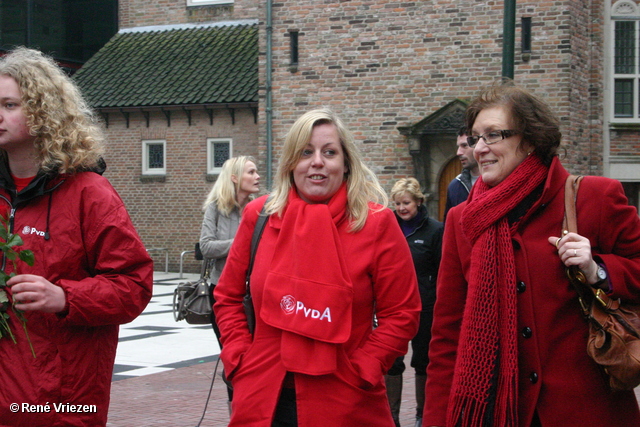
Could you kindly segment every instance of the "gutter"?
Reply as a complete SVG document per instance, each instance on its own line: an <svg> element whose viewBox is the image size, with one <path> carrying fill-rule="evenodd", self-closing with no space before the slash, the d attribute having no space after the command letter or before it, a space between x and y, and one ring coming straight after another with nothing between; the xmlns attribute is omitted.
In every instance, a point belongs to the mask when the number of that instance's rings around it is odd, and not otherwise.
<svg viewBox="0 0 640 427"><path fill-rule="evenodd" d="M266 96L266 106L265 110L266 116L266 167L267 191L270 192L272 187L272 119L273 121L272 112L272 34L273 30L272 25L272 0L267 0L266 9Z"/></svg>

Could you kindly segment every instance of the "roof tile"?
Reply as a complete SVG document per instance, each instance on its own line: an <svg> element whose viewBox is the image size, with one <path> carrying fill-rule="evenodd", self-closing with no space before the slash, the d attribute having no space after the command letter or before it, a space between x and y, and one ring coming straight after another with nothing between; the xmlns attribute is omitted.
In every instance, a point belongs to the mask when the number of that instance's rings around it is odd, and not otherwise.
<svg viewBox="0 0 640 427"><path fill-rule="evenodd" d="M73 76L90 104L95 108L162 106L167 105L254 102L258 102L258 24L243 21L239 23L228 23L221 25L150 27L140 31L120 31Z"/></svg>

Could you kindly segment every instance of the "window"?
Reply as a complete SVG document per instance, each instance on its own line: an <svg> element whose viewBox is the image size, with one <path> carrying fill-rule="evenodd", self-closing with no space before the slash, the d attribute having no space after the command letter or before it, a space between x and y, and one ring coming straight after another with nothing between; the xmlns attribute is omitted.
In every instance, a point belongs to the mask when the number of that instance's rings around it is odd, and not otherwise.
<svg viewBox="0 0 640 427"><path fill-rule="evenodd" d="M209 138L207 141L207 174L219 174L221 171L223 163L228 159L232 157L232 140L227 138L223 139L215 138Z"/></svg>
<svg viewBox="0 0 640 427"><path fill-rule="evenodd" d="M0 40L3 48L19 45L37 48L63 62L67 71L71 72L76 70L108 42L118 31L118 0L5 0L0 2Z"/></svg>
<svg viewBox="0 0 640 427"><path fill-rule="evenodd" d="M142 157L143 161L142 170L143 175L166 175L166 141L162 140L147 140L143 142L143 150Z"/></svg>
<svg viewBox="0 0 640 427"><path fill-rule="evenodd" d="M628 0L622 0L615 3L612 8L612 24L613 50L612 70L613 74L612 90L613 102L613 120L617 122L638 122L640 118L640 44L639 36L640 32L640 14L636 5Z"/></svg>
<svg viewBox="0 0 640 427"><path fill-rule="evenodd" d="M232 5L234 2L234 0L187 0L187 6L194 6L215 5L220 5L227 4Z"/></svg>
<svg viewBox="0 0 640 427"><path fill-rule="evenodd" d="M298 53L298 35L299 35L298 31L290 31L289 36L290 34L290 65L293 66L297 66L299 58Z"/></svg>

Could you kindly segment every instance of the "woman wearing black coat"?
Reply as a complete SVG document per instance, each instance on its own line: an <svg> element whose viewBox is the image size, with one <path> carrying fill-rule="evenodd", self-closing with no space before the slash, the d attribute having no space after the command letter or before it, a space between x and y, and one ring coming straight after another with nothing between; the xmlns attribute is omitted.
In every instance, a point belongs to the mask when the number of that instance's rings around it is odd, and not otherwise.
<svg viewBox="0 0 640 427"><path fill-rule="evenodd" d="M411 367L415 368L416 418L416 427L421 426L426 378L426 369L428 362L428 348L431 337L431 328L433 316L433 309L436 297L436 283L440 261L443 226L441 222L429 217L424 203L425 197L421 191L418 181L414 178L403 178L396 182L390 194L395 210L396 217L409 246L417 276L422 304L419 330L417 334L412 340L412 352ZM399 416L402 388L402 375L405 369L404 357L398 357L385 377L387 388L387 393L394 420L399 427Z"/></svg>

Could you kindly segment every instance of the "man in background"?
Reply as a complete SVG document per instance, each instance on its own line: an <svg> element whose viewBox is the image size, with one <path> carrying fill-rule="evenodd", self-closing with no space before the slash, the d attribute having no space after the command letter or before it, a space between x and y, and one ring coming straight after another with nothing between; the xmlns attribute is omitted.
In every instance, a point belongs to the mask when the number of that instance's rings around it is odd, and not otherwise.
<svg viewBox="0 0 640 427"><path fill-rule="evenodd" d="M466 200L473 185L476 181L479 175L479 166L473 155L474 146L469 146L467 139L466 129L463 125L459 130L457 134L457 155L462 165L462 172L455 178L451 182L448 187L443 222L446 221L446 217L449 209L461 203Z"/></svg>

